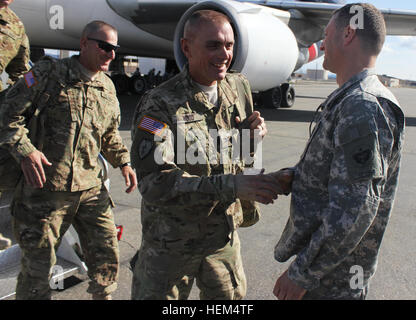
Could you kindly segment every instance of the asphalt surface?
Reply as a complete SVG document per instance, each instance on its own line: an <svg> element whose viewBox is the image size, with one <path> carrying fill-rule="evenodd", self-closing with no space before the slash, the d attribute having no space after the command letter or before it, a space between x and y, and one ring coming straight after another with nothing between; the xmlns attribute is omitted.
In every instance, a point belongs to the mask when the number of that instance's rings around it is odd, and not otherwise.
<svg viewBox="0 0 416 320"><path fill-rule="evenodd" d="M416 181L414 177L416 160L416 111L413 107L416 90L408 88L393 88L392 90L401 104L406 117L406 131L402 162L400 181L393 212L382 244L377 271L371 282L368 300L416 299L416 294L416 239L414 235L416 228ZM267 173L296 164L307 141L309 123L316 109L326 96L336 88L336 84L318 83L305 83L295 85L297 96L295 106L290 109L280 109L274 110L257 108L266 120L268 131L263 143L263 165ZM262 218L255 226L239 230L242 246L243 261L248 283L246 300L274 300L273 287L278 276L286 270L291 261L281 264L274 260L273 251L286 223L289 213L290 197L282 196L272 205L267 206L261 205ZM129 195L124 192L125 188L119 169L112 169L110 173L111 185L111 193L116 206L114 210L116 223L123 226L124 230L120 246L121 266L118 290L112 295L115 300L129 300L132 274L129 268L129 261L140 245L141 234L140 213L140 195L138 191ZM69 278L65 283L65 290L54 293L53 300L87 300L92 298L86 292L88 281L85 275ZM120 130L125 143L130 147L131 143L130 132L130 124L138 96L120 96L122 119ZM199 299L199 291L195 284L189 299Z"/></svg>

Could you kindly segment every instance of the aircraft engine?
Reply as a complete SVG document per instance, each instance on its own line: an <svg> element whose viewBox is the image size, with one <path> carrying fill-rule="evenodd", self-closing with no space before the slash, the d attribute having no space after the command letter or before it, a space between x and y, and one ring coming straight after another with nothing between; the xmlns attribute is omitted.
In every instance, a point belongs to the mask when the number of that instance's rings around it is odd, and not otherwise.
<svg viewBox="0 0 416 320"><path fill-rule="evenodd" d="M234 51L234 56L231 69L243 74L249 79L253 91L264 91L277 86L287 81L293 71L298 60L299 50L295 36L287 25L290 16L288 12L252 4L225 0L218 1L204 1L197 4L188 9L181 18L176 28L174 39L174 52L177 65L182 69L186 62L186 58L182 52L180 45L180 40L183 34L184 24L194 11L205 9L210 9L220 11L228 16L232 23L236 39Z"/></svg>

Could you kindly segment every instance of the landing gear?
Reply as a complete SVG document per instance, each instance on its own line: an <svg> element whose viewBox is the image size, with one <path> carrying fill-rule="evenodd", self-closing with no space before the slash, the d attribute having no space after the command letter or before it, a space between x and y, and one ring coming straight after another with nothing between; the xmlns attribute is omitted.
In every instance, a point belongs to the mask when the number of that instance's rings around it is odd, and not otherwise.
<svg viewBox="0 0 416 320"><path fill-rule="evenodd" d="M276 109L281 107L284 108L289 108L293 106L295 99L295 91L293 87L289 83L285 83L280 86L275 87L268 90L260 93L260 99L263 106L267 108Z"/></svg>
<svg viewBox="0 0 416 320"><path fill-rule="evenodd" d="M130 85L129 82L130 80L128 76L124 74L115 74L111 76L111 78L112 80L116 89L117 94L119 95L127 93L129 90Z"/></svg>
<svg viewBox="0 0 416 320"><path fill-rule="evenodd" d="M281 107L285 108L289 108L293 106L295 101L295 91L293 87L289 83L285 83L281 85L282 97Z"/></svg>
<svg viewBox="0 0 416 320"><path fill-rule="evenodd" d="M130 78L130 91L136 94L141 95L145 93L147 89L147 83L144 77L140 75L135 75Z"/></svg>
<svg viewBox="0 0 416 320"><path fill-rule="evenodd" d="M34 63L35 63L41 58L45 55L45 50L43 48L39 48L31 47L30 50L30 60Z"/></svg>
<svg viewBox="0 0 416 320"><path fill-rule="evenodd" d="M275 87L261 93L261 97L264 107L272 109L276 109L280 107L282 99L281 87L279 86L280 87Z"/></svg>

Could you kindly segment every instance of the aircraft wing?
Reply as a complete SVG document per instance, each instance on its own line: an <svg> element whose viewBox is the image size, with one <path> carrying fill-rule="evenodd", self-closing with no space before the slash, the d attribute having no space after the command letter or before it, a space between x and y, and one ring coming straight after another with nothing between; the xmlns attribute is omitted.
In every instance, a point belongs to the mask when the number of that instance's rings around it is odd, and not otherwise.
<svg viewBox="0 0 416 320"><path fill-rule="evenodd" d="M174 1L170 0L147 1L127 0L107 0L110 6L119 14L130 21L143 30L168 40L173 40L175 28L182 15L193 5L205 3L208 8L217 1L178 0ZM234 0L237 2L268 7L285 11L290 14L288 25L297 37L301 46L307 47L318 41L323 39L323 31L329 20L333 11L343 6L343 4L291 1L243 0ZM397 35L416 36L416 12L412 11L387 9L380 9L385 17L388 35Z"/></svg>
<svg viewBox="0 0 416 320"><path fill-rule="evenodd" d="M11 7L23 21L32 47L79 50L79 39L83 26L93 20L103 20L115 26L119 33L120 54L175 59L178 66L182 68L186 61L180 47L180 40L185 22L194 11L202 9L212 9L221 11L229 17L234 27L237 41L235 47L232 68L246 75L255 91L265 91L287 81L291 74L305 64L324 54L319 49L319 43L324 37L324 30L334 10L341 7L340 0L325 0L331 3L296 1L236 0L58 0L20 0L14 2ZM416 12L401 10L381 9L386 18L388 35L416 35Z"/></svg>
<svg viewBox="0 0 416 320"><path fill-rule="evenodd" d="M304 18L293 16L294 19L304 19L312 21L317 25L324 26L329 22L332 12L337 9L343 6L342 4L316 3L288 1L248 1L248 2L260 4L277 9L284 10L291 12L300 12ZM416 36L416 12L408 10L399 10L378 8L383 14L385 18L387 30L387 34L391 35Z"/></svg>

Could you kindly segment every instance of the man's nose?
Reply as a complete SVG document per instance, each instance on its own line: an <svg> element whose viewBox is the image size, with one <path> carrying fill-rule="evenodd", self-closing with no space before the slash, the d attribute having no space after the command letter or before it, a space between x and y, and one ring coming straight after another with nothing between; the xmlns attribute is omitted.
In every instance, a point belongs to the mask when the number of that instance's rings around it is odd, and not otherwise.
<svg viewBox="0 0 416 320"><path fill-rule="evenodd" d="M231 54L232 54L232 50L231 52L224 46L222 46L219 53L219 57L223 58L224 60L229 59Z"/></svg>

